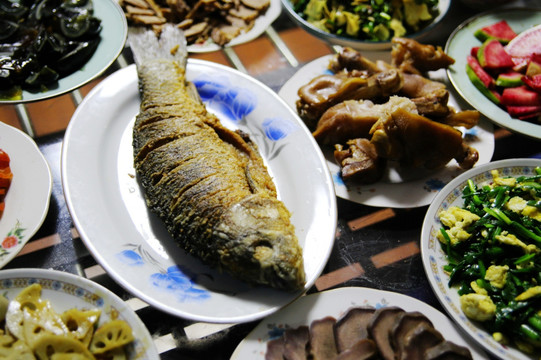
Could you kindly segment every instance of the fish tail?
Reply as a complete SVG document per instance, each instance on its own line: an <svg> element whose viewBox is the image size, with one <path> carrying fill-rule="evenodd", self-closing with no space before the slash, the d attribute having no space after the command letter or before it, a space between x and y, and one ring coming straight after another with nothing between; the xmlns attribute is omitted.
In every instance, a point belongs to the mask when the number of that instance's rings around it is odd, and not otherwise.
<svg viewBox="0 0 541 360"><path fill-rule="evenodd" d="M149 60L159 59L175 61L183 68L185 68L188 56L187 45L186 39L182 30L171 24L166 24L158 36L153 30L142 27L130 27L128 34L128 42L133 54L135 62L138 66Z"/></svg>

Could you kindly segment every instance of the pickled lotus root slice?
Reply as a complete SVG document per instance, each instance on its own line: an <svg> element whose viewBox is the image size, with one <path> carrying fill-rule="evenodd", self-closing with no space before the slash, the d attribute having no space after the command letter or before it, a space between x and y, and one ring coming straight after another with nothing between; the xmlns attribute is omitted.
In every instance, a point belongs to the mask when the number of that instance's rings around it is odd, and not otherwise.
<svg viewBox="0 0 541 360"><path fill-rule="evenodd" d="M93 333L94 327L97 323L101 314L101 310L80 310L74 308L66 311L61 314L61 319L66 325L70 334L75 338L83 343L85 346L89 346Z"/></svg>
<svg viewBox="0 0 541 360"><path fill-rule="evenodd" d="M79 341L62 335L42 334L36 342L34 348L34 352L36 355L38 360L48 360L63 359L70 358L68 359L94 360L95 358L85 346Z"/></svg>
<svg viewBox="0 0 541 360"><path fill-rule="evenodd" d="M0 336L0 358L7 360L35 360L32 350L28 347L26 343L21 340L19 340L10 335L5 334Z"/></svg>
<svg viewBox="0 0 541 360"><path fill-rule="evenodd" d="M100 326L95 332L90 345L90 351L94 354L102 354L111 350L128 344L134 340L132 331L128 323L122 320L113 320Z"/></svg>
<svg viewBox="0 0 541 360"><path fill-rule="evenodd" d="M41 285L36 283L26 287L16 296L14 300L9 303L6 315L6 326L8 331L17 338L24 339L22 324L24 320L23 309L29 309L34 311L43 306L41 302Z"/></svg>

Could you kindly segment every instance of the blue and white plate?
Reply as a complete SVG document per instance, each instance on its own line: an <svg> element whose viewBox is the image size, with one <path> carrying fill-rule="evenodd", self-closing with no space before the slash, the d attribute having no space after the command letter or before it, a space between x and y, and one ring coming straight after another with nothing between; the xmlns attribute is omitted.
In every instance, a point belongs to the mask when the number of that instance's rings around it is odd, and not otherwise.
<svg viewBox="0 0 541 360"><path fill-rule="evenodd" d="M102 29L100 33L101 39L97 48L89 60L78 70L69 75L59 79L57 86L42 92L35 92L23 91L22 100L4 100L0 99L0 104L13 104L30 102L52 98L72 91L86 84L102 74L105 70L111 66L123 50L127 37L127 22L123 11L115 0L92 0L94 8L94 15L101 20Z"/></svg>
<svg viewBox="0 0 541 360"><path fill-rule="evenodd" d="M49 301L54 311L58 313L75 308L82 310L96 309L102 312L97 326L116 318L126 321L132 330L135 339L133 343L127 346L127 360L159 360L160 358L151 336L144 324L131 308L119 297L104 287L85 278L61 271L41 269L11 269L0 271L0 293L5 296L8 300L12 300L26 287L36 283L42 286L41 298Z"/></svg>
<svg viewBox="0 0 541 360"><path fill-rule="evenodd" d="M497 169L502 176L510 176L517 177L523 175L533 176L535 167L541 166L541 159L507 159L489 163L472 169L462 174L445 186L435 198L427 211L423 224L420 243L421 247L422 262L430 284L438 299L446 311L459 326L479 344L498 358L509 360L529 360L534 358L511 347L502 345L494 340L492 335L467 318L461 310L459 296L456 289L448 287L449 274L444 271L443 267L449 263L436 236L441 226L438 215L441 211L454 206L463 207L462 191L470 178L478 187L490 183L493 179L491 171Z"/></svg>
<svg viewBox="0 0 541 360"><path fill-rule="evenodd" d="M312 286L324 268L333 245L337 220L336 199L330 175L324 158L313 138L291 109L270 89L256 80L231 68L205 61L188 59L187 78L195 84L208 109L219 117L225 126L246 131L257 144L275 182L280 197L292 214L292 220L303 251L307 283L304 290L293 293L257 287L250 287L204 265L198 260L182 251L168 234L161 221L151 214L147 208L133 168L132 126L140 104L136 69L133 65L116 72L99 84L85 99L75 113L66 131L62 155L62 178L68 207L83 241L95 258L113 278L133 294L150 304L168 313L189 319L218 323L251 321L268 315L295 299Z"/></svg>
<svg viewBox="0 0 541 360"><path fill-rule="evenodd" d="M464 171L459 168L455 160L448 163L446 167L438 171L425 171L418 169L405 169L399 170L391 165L381 181L368 185L345 184L340 175L340 167L334 159L332 147L325 147L323 151L332 175L337 196L361 204L380 207L407 208L424 206L429 204L440 189L452 179ZM298 89L309 82L315 77L326 73L332 74L327 68L332 54L317 59L300 68L298 72L287 81L278 93L295 112L298 97ZM494 141L493 128L490 122L482 118L478 125L468 130L462 129L466 143L476 149L480 155L476 166L489 162L494 152ZM449 105L458 110L468 108L454 93L453 89L448 86L449 92ZM448 83L444 69L428 73L432 80ZM390 63L390 51L386 51L386 58L378 54L365 54L368 58L374 57L370 60L376 60L380 58Z"/></svg>

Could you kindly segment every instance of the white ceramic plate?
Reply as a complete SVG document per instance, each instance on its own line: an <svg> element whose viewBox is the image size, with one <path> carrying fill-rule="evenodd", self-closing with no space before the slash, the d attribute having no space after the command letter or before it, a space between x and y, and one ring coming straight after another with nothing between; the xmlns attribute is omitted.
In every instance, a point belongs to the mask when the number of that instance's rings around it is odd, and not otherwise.
<svg viewBox="0 0 541 360"><path fill-rule="evenodd" d="M460 307L459 296L456 289L448 288L449 275L443 271L443 267L448 264L446 257L436 236L441 226L438 216L439 212L452 206L463 206L462 191L468 179L472 179L477 185L492 181L491 170L497 169L503 174L516 177L527 174L532 175L535 167L541 165L541 159L509 159L492 162L472 169L462 174L446 185L435 198L428 210L423 223L421 238L421 252L423 265L431 286L443 307L460 327L488 351L500 358L510 360L523 360L532 358L515 349L503 346L496 342L489 333L478 327L463 314Z"/></svg>
<svg viewBox="0 0 541 360"><path fill-rule="evenodd" d="M116 1L112 0L92 0L94 7L94 15L101 20L102 31L100 32L101 40L95 52L82 68L67 76L59 79L57 87L43 92L33 92L23 91L22 100L0 100L0 104L10 104L23 103L47 99L68 93L84 85L102 74L106 69L110 67L123 50L127 37L127 24L126 19L122 10Z"/></svg>
<svg viewBox="0 0 541 360"><path fill-rule="evenodd" d="M333 178L336 194L340 197L358 203L371 206L401 208L408 208L424 206L430 203L440 189L453 178L464 171L458 167L454 159L443 169L436 172L413 170L409 172L404 172L400 175L391 170L387 177L377 183L368 185L357 185L345 184L340 175L340 167L335 161L332 147L326 147L323 151ZM296 110L297 92L300 87L306 84L315 77L330 72L326 69L332 54L317 59L305 65L284 84L278 93L295 112ZM479 151L479 159L476 166L489 162L494 152L494 140L492 124L482 118L478 125L470 130L462 129L468 144ZM375 53L364 55L373 60L380 59L390 62L390 51ZM446 82L445 70L430 72L430 78L437 81ZM450 88L449 104L457 109L461 108L454 95Z"/></svg>
<svg viewBox="0 0 541 360"><path fill-rule="evenodd" d="M430 319L438 331L442 333L446 340L469 348L475 360L487 358L482 349L470 339L462 334L453 322L442 313L425 303L412 297L397 293L367 288L355 287L345 287L305 296L276 313L264 319L238 346L232 356L232 360L248 360L265 359L266 346L268 341L281 335L285 328L296 328L302 325L309 325L312 321L329 316L338 319L352 307L363 306L371 306L375 308L390 306L397 306L407 311L419 311Z"/></svg>
<svg viewBox="0 0 541 360"><path fill-rule="evenodd" d="M469 19L460 25L450 36L445 47L445 52L457 61L448 70L449 79L460 95L475 108L496 124L511 131L541 140L541 124L512 118L508 113L484 96L471 82L466 73L466 59L472 47L480 45L480 41L475 38L474 33L477 29L505 19L514 30L519 33L533 26L541 23L541 9L502 9L495 11L487 12Z"/></svg>
<svg viewBox="0 0 541 360"><path fill-rule="evenodd" d="M111 314L118 314L118 318L127 322L130 326L133 332L135 340L128 348L128 360L160 360L159 356L152 338L144 324L134 312L123 300L107 289L100 285L85 278L61 271L40 269L11 269L0 271L0 291L8 300L12 300L27 286L37 283L42 286L41 298L49 301L56 312L62 312L73 308L82 309L96 309L101 310L98 326L112 319Z"/></svg>
<svg viewBox="0 0 541 360"><path fill-rule="evenodd" d="M324 32L301 17L293 8L291 0L281 0L284 7L291 19L311 34L334 45L346 46L358 50L368 50L372 51L385 50L389 50L392 46L391 41L370 41L358 40L326 32ZM434 30L441 22L446 15L451 5L451 0L439 0L437 5L439 13L430 24L425 27L418 32L405 37L420 40Z"/></svg>
<svg viewBox="0 0 541 360"><path fill-rule="evenodd" d="M253 288L205 266L179 248L167 233L161 221L148 212L133 168L132 125L140 103L137 84L136 68L132 65L113 74L98 85L85 99L75 113L66 131L62 155L62 178L68 207L83 241L97 260L115 280L136 296L166 312L189 319L211 322L240 322L253 320L266 316L300 296L304 291L290 293L264 288ZM304 290L309 289L323 270L333 245L337 218L336 202L331 179L322 154L308 131L291 110L274 92L254 79L231 68L205 61L189 59L186 78L195 83L209 110L217 114L225 126L241 129L249 133L257 144L277 187L279 196L292 213L292 219L303 251L307 283Z"/></svg>
<svg viewBox="0 0 541 360"><path fill-rule="evenodd" d="M48 212L52 187L52 178L49 165L33 139L21 131L0 121L0 147L10 156L10 166L13 178L5 199L5 209L3 215L0 219L0 268L4 266L15 257L41 226Z"/></svg>
<svg viewBox="0 0 541 360"><path fill-rule="evenodd" d="M265 13L257 18L253 27L248 31L239 35L230 41L225 47L229 47L242 44L254 40L266 31L269 26L277 19L281 12L281 4L280 0L270 0L270 5ZM222 49L222 46L217 45L213 40L209 38L204 43L198 44L193 44L188 46L188 51L194 53L200 53L216 51Z"/></svg>

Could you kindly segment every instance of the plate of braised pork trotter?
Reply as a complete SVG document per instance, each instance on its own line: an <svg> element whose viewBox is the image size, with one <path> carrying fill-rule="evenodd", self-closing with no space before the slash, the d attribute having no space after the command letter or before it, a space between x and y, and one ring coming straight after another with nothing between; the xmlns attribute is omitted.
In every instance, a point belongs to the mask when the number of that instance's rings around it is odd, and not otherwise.
<svg viewBox="0 0 541 360"><path fill-rule="evenodd" d="M369 359L373 358L392 359L435 359L450 358L459 360L474 359L487 359L486 355L476 343L460 331L456 325L441 312L421 301L403 294L367 288L353 287L344 287L305 296L265 319L239 344L232 356L234 360L255 359L307 359L311 358L332 359Z"/></svg>
<svg viewBox="0 0 541 360"><path fill-rule="evenodd" d="M332 175L337 196L355 202L371 206L403 208L419 207L429 204L440 189L453 178L470 168L489 162L494 152L493 128L490 122L466 104L449 84L445 70L455 62L439 47L405 38L393 38L393 46L386 59L371 57L351 48L344 47L339 53L322 57L305 65L280 89L279 94L297 113L310 130L323 152Z"/></svg>

